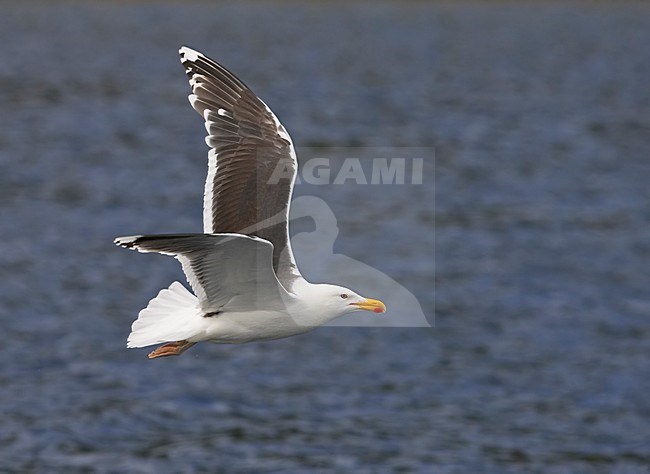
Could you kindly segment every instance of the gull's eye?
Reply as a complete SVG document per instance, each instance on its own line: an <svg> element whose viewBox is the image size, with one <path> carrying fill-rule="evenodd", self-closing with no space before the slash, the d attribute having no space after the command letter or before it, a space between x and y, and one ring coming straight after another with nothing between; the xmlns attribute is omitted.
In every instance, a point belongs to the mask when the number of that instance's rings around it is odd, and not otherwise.
<svg viewBox="0 0 650 474"><path fill-rule="evenodd" d="M339 296L343 299L347 299L348 297L348 295L344 293Z"/></svg>

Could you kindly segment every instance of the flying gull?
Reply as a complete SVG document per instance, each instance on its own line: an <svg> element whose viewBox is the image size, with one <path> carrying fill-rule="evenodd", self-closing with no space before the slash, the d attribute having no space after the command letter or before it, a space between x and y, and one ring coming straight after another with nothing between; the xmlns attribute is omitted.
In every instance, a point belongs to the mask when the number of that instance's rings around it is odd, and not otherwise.
<svg viewBox="0 0 650 474"><path fill-rule="evenodd" d="M327 284L312 284L301 276L292 253L288 227L289 208L298 165L292 140L273 112L244 83L222 66L204 55L187 47L182 47L179 52L192 89L189 100L193 108L203 117L208 135L208 171L204 197L204 234L172 234L128 236L115 239L117 245L142 252L157 252L175 257L180 263L194 294L177 281L164 289L140 312L127 341L127 348L164 344L149 354L149 358L178 355L198 342L241 343L282 338L306 332L352 311L367 310L382 313L387 308L380 301L363 297L348 288Z"/></svg>

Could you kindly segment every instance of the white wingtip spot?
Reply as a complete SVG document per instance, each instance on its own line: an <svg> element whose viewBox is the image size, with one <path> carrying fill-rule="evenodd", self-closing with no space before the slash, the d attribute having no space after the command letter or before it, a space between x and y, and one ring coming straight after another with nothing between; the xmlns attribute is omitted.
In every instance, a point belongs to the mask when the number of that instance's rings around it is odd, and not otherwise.
<svg viewBox="0 0 650 474"><path fill-rule="evenodd" d="M202 54L192 49L185 46L184 46L179 49L179 53L181 56L181 62L188 61L196 61Z"/></svg>
<svg viewBox="0 0 650 474"><path fill-rule="evenodd" d="M127 246L131 244L137 240L139 238L143 236L141 235L135 235L133 236L128 236L118 237L114 239L114 243L117 245L122 246Z"/></svg>

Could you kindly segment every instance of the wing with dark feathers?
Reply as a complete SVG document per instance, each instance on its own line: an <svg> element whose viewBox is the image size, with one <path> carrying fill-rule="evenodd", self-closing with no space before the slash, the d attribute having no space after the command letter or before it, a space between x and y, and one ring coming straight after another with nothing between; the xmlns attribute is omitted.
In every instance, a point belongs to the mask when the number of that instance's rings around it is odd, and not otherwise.
<svg viewBox="0 0 650 474"><path fill-rule="evenodd" d="M115 239L116 245L144 252L155 252L171 255L180 261L189 283L198 298L202 311L207 314L224 311L285 310L283 297L288 295L276 277L272 267L273 246L270 242L258 238L235 234L172 234L122 237Z"/></svg>
<svg viewBox="0 0 650 474"><path fill-rule="evenodd" d="M189 99L193 107L204 119L208 135L205 142L210 146L208 176L206 181L204 199L204 233L240 233L259 237L273 243L273 267L281 283L290 288L291 282L300 276L291 250L288 231L288 213L297 167L296 155L290 136L273 113L244 83L218 63L191 49L184 47L179 50L192 90Z"/></svg>

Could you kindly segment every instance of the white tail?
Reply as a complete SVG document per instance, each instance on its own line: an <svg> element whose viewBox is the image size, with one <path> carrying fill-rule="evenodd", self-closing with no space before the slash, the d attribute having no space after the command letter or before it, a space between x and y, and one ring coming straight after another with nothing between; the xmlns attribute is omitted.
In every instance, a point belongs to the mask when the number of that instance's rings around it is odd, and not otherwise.
<svg viewBox="0 0 650 474"><path fill-rule="evenodd" d="M185 340L201 332L204 324L203 318L199 309L197 297L191 293L180 283L176 281L171 284L169 288L161 290L157 296L149 302L146 308L140 311L138 318L132 325L132 330L127 341L127 347L134 348L175 341Z"/></svg>

